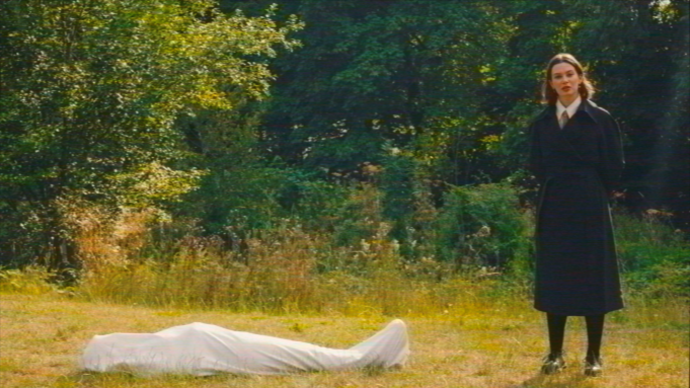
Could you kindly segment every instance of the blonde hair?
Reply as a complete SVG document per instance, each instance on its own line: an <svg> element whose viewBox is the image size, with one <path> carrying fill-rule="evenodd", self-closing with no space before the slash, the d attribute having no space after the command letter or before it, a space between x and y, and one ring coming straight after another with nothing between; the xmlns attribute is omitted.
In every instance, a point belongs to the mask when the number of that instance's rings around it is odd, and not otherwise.
<svg viewBox="0 0 690 388"><path fill-rule="evenodd" d="M585 100L590 98L594 95L595 90L591 82L587 77L583 67L577 59L573 55L566 53L560 53L551 58L546 68L544 75L544 80L542 86L542 102L551 105L555 105L558 98L558 93L550 86L551 73L552 69L556 64L565 63L572 65L580 77L582 82L579 86L578 91L582 99Z"/></svg>

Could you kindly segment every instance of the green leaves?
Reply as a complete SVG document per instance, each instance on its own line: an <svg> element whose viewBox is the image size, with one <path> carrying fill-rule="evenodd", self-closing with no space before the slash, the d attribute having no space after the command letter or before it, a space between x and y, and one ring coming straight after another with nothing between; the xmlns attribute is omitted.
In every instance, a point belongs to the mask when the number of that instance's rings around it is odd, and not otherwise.
<svg viewBox="0 0 690 388"><path fill-rule="evenodd" d="M141 2L114 0L88 3L71 2L10 1L3 3L3 24L10 27L3 40L9 42L5 50L9 59L3 62L3 74L15 73L18 77L3 81L3 100L9 107L2 116L2 135L10 138L12 145L3 149L2 159L10 163L30 150L34 156L28 164L54 164L63 170L85 168L91 159L103 159L102 171L136 169L142 156L151 162L166 163L180 146L178 134L174 133L174 122L180 114L202 109L234 109L236 100L246 98L261 99L267 95L271 74L260 56L274 56L276 44L290 49L296 42L287 39L285 34L298 28L296 21L279 29L269 16L248 19L240 13L227 17L215 9L213 1L195 0L182 3L166 0ZM9 135L10 125L19 126L19 136ZM84 182L59 182L79 188Z"/></svg>
<svg viewBox="0 0 690 388"><path fill-rule="evenodd" d="M239 102L266 98L272 77L265 59L275 56L277 47L290 49L297 43L285 36L300 27L294 18L280 28L272 18L270 9L265 16L250 18L239 13L227 16L218 11L213 0L171 0L132 1L106 0L96 2L44 0L10 0L0 3L1 84L0 147L0 203L18 204L30 201L48 206L56 199L71 196L123 206L155 206L175 199L195 186L200 174L196 170L176 171L172 165L183 166L186 144L175 124L180 116L207 110L234 110Z"/></svg>
<svg viewBox="0 0 690 388"><path fill-rule="evenodd" d="M270 135L285 140L274 150L288 160L341 173L356 171L365 161L378 162L382 145L389 140L394 146L406 146L425 133L446 130L435 126L440 117L455 117L462 115L468 122L480 114L477 110L481 101L478 95L491 77L485 72L503 55L505 42L510 35L508 15L492 2L464 2L401 0L385 2L362 1L343 2L300 1L299 10L307 26L298 35L306 44L295 56L286 56L276 60L276 69L282 76L277 87L266 129ZM438 149L419 146L420 158L429 158L438 153Z"/></svg>

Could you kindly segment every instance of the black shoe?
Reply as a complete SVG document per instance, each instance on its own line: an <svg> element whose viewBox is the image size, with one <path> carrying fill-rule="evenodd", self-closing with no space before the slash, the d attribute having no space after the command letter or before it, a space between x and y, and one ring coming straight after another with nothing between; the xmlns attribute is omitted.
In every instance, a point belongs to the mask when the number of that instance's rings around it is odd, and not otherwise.
<svg viewBox="0 0 690 388"><path fill-rule="evenodd" d="M601 375L602 371L602 366L600 358L596 358L593 360L585 360L585 366L584 373L586 376L595 377Z"/></svg>
<svg viewBox="0 0 690 388"><path fill-rule="evenodd" d="M544 374L549 375L557 373L566 368L566 364L561 354L555 355L550 354L545 357L544 362L541 368L541 372Z"/></svg>

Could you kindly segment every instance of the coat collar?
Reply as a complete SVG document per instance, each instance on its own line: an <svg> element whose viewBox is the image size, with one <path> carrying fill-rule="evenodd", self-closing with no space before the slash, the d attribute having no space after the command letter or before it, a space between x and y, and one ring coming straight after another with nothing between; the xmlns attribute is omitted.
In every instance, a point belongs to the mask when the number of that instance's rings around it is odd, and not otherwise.
<svg viewBox="0 0 690 388"><path fill-rule="evenodd" d="M588 99L583 99L577 110L577 114L580 112L584 112L588 116L594 121L597 122L595 115L595 111L598 107L594 102ZM536 117L535 122L546 119L551 117L555 117L556 113L556 108L555 104L551 104L553 105L549 105Z"/></svg>

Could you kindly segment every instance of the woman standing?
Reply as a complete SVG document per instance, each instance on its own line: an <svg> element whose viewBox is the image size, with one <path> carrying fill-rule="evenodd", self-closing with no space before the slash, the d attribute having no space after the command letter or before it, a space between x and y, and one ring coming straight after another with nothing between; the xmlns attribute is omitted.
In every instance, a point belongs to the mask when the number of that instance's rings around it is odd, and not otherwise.
<svg viewBox="0 0 690 388"><path fill-rule="evenodd" d="M600 350L605 313L623 308L608 197L616 185L624 165L618 125L608 112L590 101L594 91L580 63L571 54L558 54L548 62L543 85L543 95L547 108L532 122L530 168L541 184L537 213L536 246L535 309L546 312L550 349L542 367L542 372L549 375L566 367L562 356L565 325L568 316L585 316L588 344L585 362L585 375L594 376L601 374Z"/></svg>

